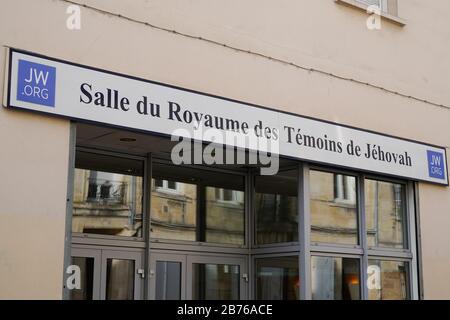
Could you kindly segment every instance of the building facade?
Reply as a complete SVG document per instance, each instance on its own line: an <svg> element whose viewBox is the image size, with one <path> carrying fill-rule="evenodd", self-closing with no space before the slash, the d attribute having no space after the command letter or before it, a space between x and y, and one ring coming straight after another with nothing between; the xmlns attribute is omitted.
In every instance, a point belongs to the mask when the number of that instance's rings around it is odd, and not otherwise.
<svg viewBox="0 0 450 320"><path fill-rule="evenodd" d="M213 1L134 1L132 5L118 0L10 0L0 3L1 81L2 85L0 178L0 299L374 299L450 299L450 233L450 201L446 157L450 142L450 91L447 86L450 69L450 4L445 0ZM202 105L202 116L211 114L211 122L225 131L229 125L246 133L246 123L256 122L255 130L269 140L283 136L290 143L281 146L277 173L262 175L263 163L250 163L251 151L236 151L235 156L245 155L244 163L220 164L175 164L172 156L175 144L168 133L173 123L185 129L200 115L194 111L196 102ZM171 123L158 120L158 105L150 101L170 94L175 100L167 100ZM372 141L360 151L367 155L353 161L336 154L357 152L354 145L343 142L362 140ZM134 92L138 113L153 120L128 122ZM426 150L424 163L416 170L418 159L411 150ZM314 140L306 129L328 132ZM297 122L305 126L300 130L288 129ZM33 76L37 85L27 94Z"/></svg>

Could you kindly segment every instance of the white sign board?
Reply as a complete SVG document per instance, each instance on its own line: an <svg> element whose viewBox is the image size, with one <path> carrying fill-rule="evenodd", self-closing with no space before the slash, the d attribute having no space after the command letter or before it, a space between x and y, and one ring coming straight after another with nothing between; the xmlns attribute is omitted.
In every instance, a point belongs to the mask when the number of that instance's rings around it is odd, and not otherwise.
<svg viewBox="0 0 450 320"><path fill-rule="evenodd" d="M267 147L269 142L277 145L277 153L283 156L337 166L448 185L447 161L445 148L376 133L343 125L313 119L215 96L80 65L17 50L11 48L9 52L6 107L25 109L65 117L160 134L197 137L200 130L209 129L233 134L258 141L253 150L274 150ZM203 134L199 139L206 142L217 141Z"/></svg>

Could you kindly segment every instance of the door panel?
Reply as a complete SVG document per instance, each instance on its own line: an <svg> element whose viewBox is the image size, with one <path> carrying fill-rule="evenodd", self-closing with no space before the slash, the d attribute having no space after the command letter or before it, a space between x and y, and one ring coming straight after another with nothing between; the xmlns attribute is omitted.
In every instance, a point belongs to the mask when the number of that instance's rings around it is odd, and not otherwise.
<svg viewBox="0 0 450 320"><path fill-rule="evenodd" d="M212 299L247 299L247 258L242 258L192 255L180 254L169 254L154 252L150 253L150 299L162 300L195 299L203 300Z"/></svg>
<svg viewBox="0 0 450 320"><path fill-rule="evenodd" d="M139 251L127 251L103 249L93 249L81 247L72 247L72 264L77 265L80 269L80 280L81 288L71 290L70 295L72 300L91 300L106 299L117 300L115 299L125 300L142 299L143 295L143 279L144 273L143 262L143 253Z"/></svg>
<svg viewBox="0 0 450 320"><path fill-rule="evenodd" d="M157 253L152 253L150 256L150 299L163 300L181 300L185 299L186 267L186 256L184 255Z"/></svg>
<svg viewBox="0 0 450 320"><path fill-rule="evenodd" d="M101 300L137 300L141 299L143 286L142 285L143 280L142 276L144 271L142 267L142 253L138 252L126 251L102 250L102 273Z"/></svg>
<svg viewBox="0 0 450 320"><path fill-rule="evenodd" d="M100 286L101 270L100 266L101 260L101 250L90 249L72 248L72 260L71 264L80 267L80 289L74 289L70 290L70 300L100 300Z"/></svg>
<svg viewBox="0 0 450 320"><path fill-rule="evenodd" d="M187 299L214 300L232 300L247 299L248 274L246 258L199 256L187 256L187 272L188 278L187 295Z"/></svg>

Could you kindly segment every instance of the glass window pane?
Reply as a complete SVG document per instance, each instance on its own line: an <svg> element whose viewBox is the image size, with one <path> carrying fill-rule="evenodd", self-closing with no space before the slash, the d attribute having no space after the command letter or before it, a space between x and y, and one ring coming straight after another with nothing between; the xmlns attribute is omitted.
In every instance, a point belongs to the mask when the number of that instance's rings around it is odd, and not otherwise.
<svg viewBox="0 0 450 320"><path fill-rule="evenodd" d="M150 237L157 239L167 239L196 241L197 214L197 186L193 180L191 181L186 177L181 174L177 174L179 167L155 163L152 168L153 172L153 179L151 195L151 222Z"/></svg>
<svg viewBox="0 0 450 320"><path fill-rule="evenodd" d="M380 260L370 259L367 272L368 280L367 282L370 300L404 300L409 299L409 291L408 268L409 264L407 262L397 261Z"/></svg>
<svg viewBox="0 0 450 320"><path fill-rule="evenodd" d="M142 237L142 188L143 184L142 173L143 163L140 161L85 152L77 152L76 157L74 185L72 225L72 233L84 233L136 237Z"/></svg>
<svg viewBox="0 0 450 320"><path fill-rule="evenodd" d="M155 163L153 167L154 186L151 197L151 238L167 239L241 245L245 245L245 198L244 194L245 186L245 178L241 175L229 174L177 166ZM157 180L169 181L163 188L157 187Z"/></svg>
<svg viewBox="0 0 450 320"><path fill-rule="evenodd" d="M156 261L156 300L181 300L181 283L182 279L181 270L181 262Z"/></svg>
<svg viewBox="0 0 450 320"><path fill-rule="evenodd" d="M255 192L254 203L256 222L256 237L255 242L258 244L265 244L298 241L298 225L297 202L298 176L298 170L290 170L286 171L280 171L277 175L265 176L255 176Z"/></svg>
<svg viewBox="0 0 450 320"><path fill-rule="evenodd" d="M263 300L299 300L299 275L298 256L290 256L288 257L276 257L256 259L256 299Z"/></svg>
<svg viewBox="0 0 450 320"><path fill-rule="evenodd" d="M238 265L214 264L203 264L193 263L192 286L192 296L194 300L238 300L240 296L240 271Z"/></svg>
<svg viewBox="0 0 450 320"><path fill-rule="evenodd" d="M312 296L313 300L356 300L360 299L360 271L359 260L357 259L334 257L327 257L313 256L311 259L311 274Z"/></svg>
<svg viewBox="0 0 450 320"><path fill-rule="evenodd" d="M406 248L405 233L405 228L406 224L405 215L405 186L401 184L397 184L389 182L365 179L365 207L366 217L367 237L368 245L374 247Z"/></svg>
<svg viewBox="0 0 450 320"><path fill-rule="evenodd" d="M244 230L245 225L244 178L239 175L224 175L222 178L215 173L210 173L212 179L217 181L213 183L209 182L213 186L206 186L206 219L205 242L242 245L245 243Z"/></svg>
<svg viewBox="0 0 450 320"><path fill-rule="evenodd" d="M111 259L107 259L106 289L106 300L134 300L134 290L135 268L135 260Z"/></svg>
<svg viewBox="0 0 450 320"><path fill-rule="evenodd" d="M358 218L356 187L356 178L351 176L312 170L310 172L310 190L311 234L311 242L346 244L354 245L358 244Z"/></svg>
<svg viewBox="0 0 450 320"><path fill-rule="evenodd" d="M80 257L72 257L72 265L77 265L80 269L80 289L74 289L70 290L70 295L72 300L92 300L93 298L94 264L94 258Z"/></svg>
<svg viewBox="0 0 450 320"><path fill-rule="evenodd" d="M187 240L192 241L196 241L197 201L197 190L196 185L178 182L182 185L184 191L177 194L170 194L160 190L153 190L151 200L151 237L159 239Z"/></svg>

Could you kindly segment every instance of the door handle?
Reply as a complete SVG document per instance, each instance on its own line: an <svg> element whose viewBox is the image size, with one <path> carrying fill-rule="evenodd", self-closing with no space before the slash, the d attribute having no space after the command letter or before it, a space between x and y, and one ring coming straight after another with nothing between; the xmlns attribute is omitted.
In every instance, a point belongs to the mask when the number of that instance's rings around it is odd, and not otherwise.
<svg viewBox="0 0 450 320"><path fill-rule="evenodd" d="M137 269L137 275L138 273L143 280L145 277L145 270L140 268L141 269Z"/></svg>
<svg viewBox="0 0 450 320"><path fill-rule="evenodd" d="M247 282L249 281L248 276L247 272L246 274L245 272L242 276L242 277L246 283Z"/></svg>

